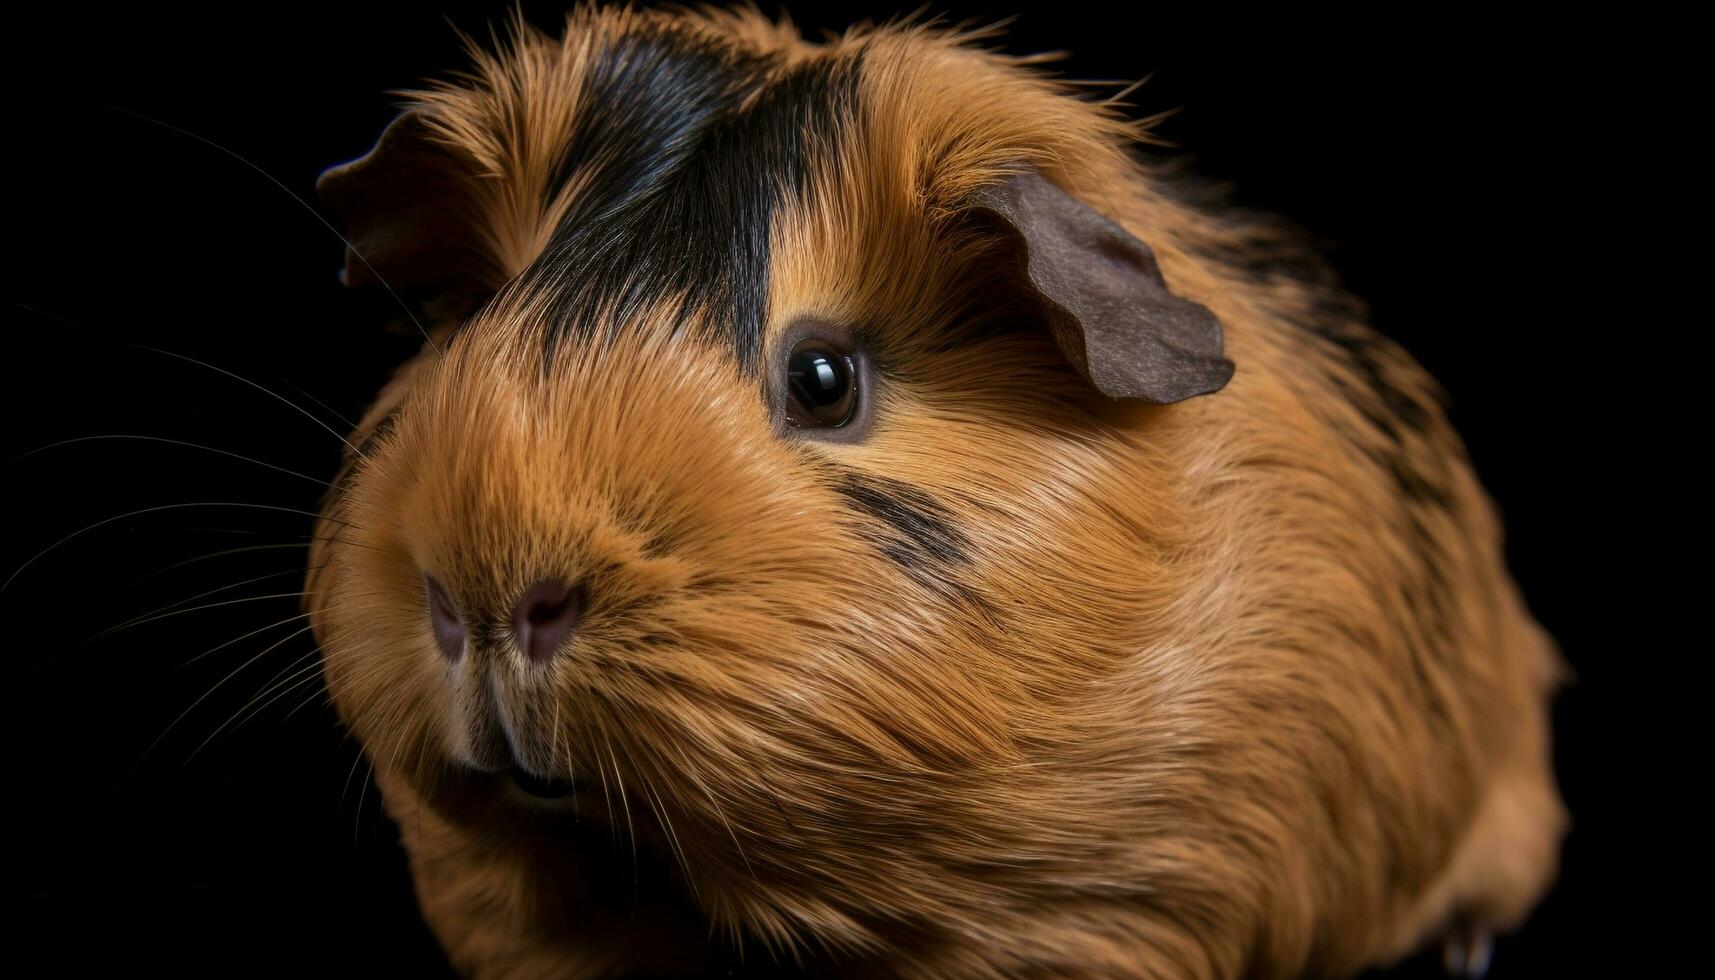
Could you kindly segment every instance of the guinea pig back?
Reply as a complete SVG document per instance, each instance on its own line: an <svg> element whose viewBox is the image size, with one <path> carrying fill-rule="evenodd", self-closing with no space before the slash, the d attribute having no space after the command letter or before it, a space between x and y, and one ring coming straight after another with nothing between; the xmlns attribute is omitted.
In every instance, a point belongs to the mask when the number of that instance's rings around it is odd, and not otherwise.
<svg viewBox="0 0 1715 980"><path fill-rule="evenodd" d="M480 977L675 975L782 964L823 975L1232 977L1340 976L1449 940L1459 967L1479 968L1487 935L1517 926L1552 879L1565 819L1549 766L1547 704L1562 666L1504 568L1496 517L1426 375L1273 224L1196 203L1132 151L1145 127L964 33L918 24L863 28L815 45L756 13L578 8L557 40L520 24L465 75L418 90L369 155L327 172L318 189L350 239L345 278L414 298L427 340L363 418L320 522L308 592L329 691L368 756L407 848L422 910L456 967Z"/></svg>

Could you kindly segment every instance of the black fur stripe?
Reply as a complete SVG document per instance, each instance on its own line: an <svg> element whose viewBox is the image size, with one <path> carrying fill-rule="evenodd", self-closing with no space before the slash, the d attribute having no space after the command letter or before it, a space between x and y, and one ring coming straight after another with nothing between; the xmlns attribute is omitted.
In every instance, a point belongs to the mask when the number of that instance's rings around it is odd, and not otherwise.
<svg viewBox="0 0 1715 980"><path fill-rule="evenodd" d="M767 313L770 225L784 195L804 192L810 143L836 144L855 105L859 64L855 59L810 62L784 71L773 57L738 50L721 41L662 24L626 37L604 52L587 85L587 101L560 165L556 186L576 178L585 186L544 252L520 280L521 287L551 289L557 313L546 337L550 352L569 335L590 339L597 328L586 314L595 307L612 307L617 317L600 329L619 330L639 309L666 296L684 295L686 308L713 311L716 329L746 371L755 370Z"/></svg>
<svg viewBox="0 0 1715 980"><path fill-rule="evenodd" d="M971 541L948 508L927 491L904 482L876 475L842 472L834 486L858 511L874 522L864 532L879 552L900 566L916 582L972 614L991 628L1002 628L1002 617L971 579Z"/></svg>
<svg viewBox="0 0 1715 980"><path fill-rule="evenodd" d="M877 520L890 531L877 540L878 547L891 558L910 569L919 569L931 564L941 569L969 562L968 540L944 505L920 488L885 477L847 473L840 478L837 489L862 512Z"/></svg>

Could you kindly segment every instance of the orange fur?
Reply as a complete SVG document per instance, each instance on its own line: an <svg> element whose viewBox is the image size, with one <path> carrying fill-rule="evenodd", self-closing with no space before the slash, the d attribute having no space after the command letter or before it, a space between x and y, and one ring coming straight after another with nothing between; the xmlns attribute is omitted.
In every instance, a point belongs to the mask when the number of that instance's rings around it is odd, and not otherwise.
<svg viewBox="0 0 1715 980"><path fill-rule="evenodd" d="M1565 820L1548 765L1546 701L1562 667L1504 571L1495 516L1422 372L1328 285L1246 268L1256 250L1282 248L1276 231L1186 204L1128 150L1142 128L965 35L918 24L865 28L815 46L750 10L666 13L579 8L558 42L525 29L467 77L418 97L437 136L470 163L480 231L499 282L517 276L541 250L581 186L548 184L590 62L612 39L640 29L684 30L788 64L864 55L851 139L828 149L772 227L765 364L782 329L803 317L879 324L896 366L873 391L876 430L860 444L796 443L780 438L754 385L719 347L684 331L671 302L629 316L608 344L564 344L541 372L537 297L514 289L403 369L358 430L397 414L328 505L310 593L330 691L369 755L410 854L424 913L457 966L483 977L691 972L710 956L709 932L826 973L1192 977L1344 975L1409 952L1455 924L1515 927L1550 880ZM1166 407L1113 402L1091 394L1042 332L1006 332L945 352L933 343L949 322L1005 315L1011 301L992 287L990 238L960 222L962 201L1025 164L1151 243L1172 290L1217 312L1238 374L1224 392ZM420 581L428 571L469 607L498 610L545 576L587 582L590 611L567 655L539 677L492 651L497 696L548 740L554 761L606 790L579 805L669 856L667 897L619 911L583 841L463 765L459 694L430 635ZM924 488L954 512L975 556L958 583L978 600L957 603L862 542L821 461ZM1402 488L1399 469L1433 485L1421 500ZM1376 420L1392 411L1415 421L1392 432ZM649 370L670 350L678 373Z"/></svg>

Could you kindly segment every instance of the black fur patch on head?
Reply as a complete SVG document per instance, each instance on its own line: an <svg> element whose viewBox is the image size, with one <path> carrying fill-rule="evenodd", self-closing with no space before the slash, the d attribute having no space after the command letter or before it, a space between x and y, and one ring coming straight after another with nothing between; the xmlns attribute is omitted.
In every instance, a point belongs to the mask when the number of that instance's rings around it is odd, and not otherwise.
<svg viewBox="0 0 1715 980"><path fill-rule="evenodd" d="M545 340L550 352L571 333L587 337L594 328L586 314L601 306L613 310L612 330L661 297L684 296L682 314L698 308L711 314L712 328L745 370L753 370L759 357L769 284L769 235L773 214L785 196L805 192L810 143L836 144L856 102L859 60L815 60L786 69L776 57L740 50L725 41L659 23L627 36L602 52L587 81L584 106L552 186L578 181L583 188L542 254L519 279L520 287L550 290L557 313Z"/></svg>

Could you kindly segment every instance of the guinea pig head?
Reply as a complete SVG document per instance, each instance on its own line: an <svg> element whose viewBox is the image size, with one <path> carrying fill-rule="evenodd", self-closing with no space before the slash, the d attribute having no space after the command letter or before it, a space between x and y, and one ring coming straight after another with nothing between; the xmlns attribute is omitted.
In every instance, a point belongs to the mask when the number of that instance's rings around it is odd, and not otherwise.
<svg viewBox="0 0 1715 980"><path fill-rule="evenodd" d="M1005 58L932 30L874 32L813 47L748 17L581 11L557 41L525 29L467 79L418 92L370 155L327 173L320 188L351 240L346 279L464 300L366 417L322 523L311 607L335 703L374 760L448 814L521 833L567 815L528 797L573 797L580 818L632 813L634 833L667 841L714 916L785 936L807 923L862 941L862 911L893 888L933 897L937 867L1028 858L1017 824L1065 793L1080 727L1105 723L1075 708L1175 599L1171 566L1181 545L1173 460L1135 435L1151 419L1191 411L1231 376L1216 316L1168 287L1178 247L1116 217L1148 212L1124 148L1133 125Z"/></svg>

